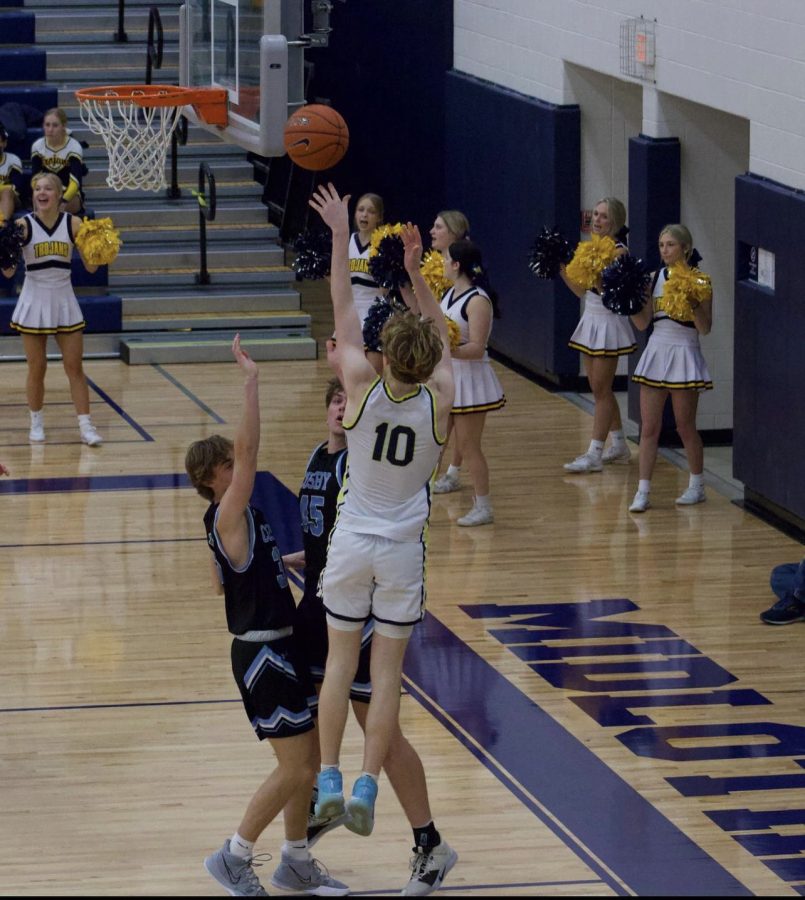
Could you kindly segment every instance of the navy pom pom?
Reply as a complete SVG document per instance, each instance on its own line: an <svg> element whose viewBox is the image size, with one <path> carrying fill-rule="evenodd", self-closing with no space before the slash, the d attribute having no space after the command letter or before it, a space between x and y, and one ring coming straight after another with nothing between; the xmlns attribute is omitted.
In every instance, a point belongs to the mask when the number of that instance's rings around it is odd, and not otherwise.
<svg viewBox="0 0 805 900"><path fill-rule="evenodd" d="M320 230L308 230L300 234L294 241L294 247L297 255L291 266L296 275L296 281L322 279L330 273L332 250L332 242L330 232L318 229Z"/></svg>
<svg viewBox="0 0 805 900"><path fill-rule="evenodd" d="M647 299L646 292L651 276L642 260L628 254L622 254L602 272L602 304L614 314L627 316L636 314L643 308Z"/></svg>
<svg viewBox="0 0 805 900"><path fill-rule="evenodd" d="M23 235L19 228L10 222L0 227L0 268L12 268L19 264L22 256Z"/></svg>
<svg viewBox="0 0 805 900"><path fill-rule="evenodd" d="M543 279L554 279L559 273L560 265L569 263L573 256L574 248L561 234L557 229L545 227L537 236L531 248L529 256L529 268L536 277Z"/></svg>
<svg viewBox="0 0 805 900"><path fill-rule="evenodd" d="M367 351L382 352L382 345L380 339L380 335L384 326L390 317L395 313L408 311L408 307L401 298L397 296L395 292L391 292L387 297L378 296L369 309L363 324L363 339Z"/></svg>
<svg viewBox="0 0 805 900"><path fill-rule="evenodd" d="M377 297L369 309L363 324L363 338L366 349L375 352L381 352L380 335L383 327L388 319L393 313L394 309L389 301L383 297Z"/></svg>
<svg viewBox="0 0 805 900"><path fill-rule="evenodd" d="M399 234L389 234L382 237L377 244L376 253L370 255L368 264L370 273L380 287L390 289L395 289L410 283L410 279L405 269L404 262L404 248Z"/></svg>

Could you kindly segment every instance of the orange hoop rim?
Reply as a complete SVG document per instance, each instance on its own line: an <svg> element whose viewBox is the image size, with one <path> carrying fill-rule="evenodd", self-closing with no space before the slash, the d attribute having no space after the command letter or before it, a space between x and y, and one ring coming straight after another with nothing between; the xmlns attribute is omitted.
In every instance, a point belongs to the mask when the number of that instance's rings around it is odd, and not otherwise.
<svg viewBox="0 0 805 900"><path fill-rule="evenodd" d="M111 103L116 100L128 101L144 108L178 107L192 105L201 118L209 124L222 125L228 124L228 90L221 88L204 88L157 84L126 84L89 87L76 90L75 95L80 103L99 102Z"/></svg>

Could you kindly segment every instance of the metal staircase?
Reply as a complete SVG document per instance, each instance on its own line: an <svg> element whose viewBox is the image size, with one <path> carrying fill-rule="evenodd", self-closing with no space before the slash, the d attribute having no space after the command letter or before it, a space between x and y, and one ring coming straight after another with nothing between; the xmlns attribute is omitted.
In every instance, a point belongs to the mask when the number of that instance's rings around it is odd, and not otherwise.
<svg viewBox="0 0 805 900"><path fill-rule="evenodd" d="M317 356L309 315L302 311L292 272L286 266L276 227L269 224L260 186L244 151L191 124L186 145L179 147L178 181L181 197L169 200L165 192L115 191L106 186L107 156L100 137L91 133L81 121L74 91L82 86L144 82L146 63L146 38L150 1L126 0L125 44L113 40L118 27L117 3L86 0L57 6L50 0L25 0L24 9L36 14L36 47L47 52L47 84L58 88L59 105L66 110L73 136L90 144L84 155L89 172L84 181L87 204L97 218L110 217L120 232L124 247L108 271L108 292L122 298L122 331L115 334L85 334L86 355L118 355L131 364L228 360L232 335L239 330L252 356L257 359L309 359ZM206 162L216 176L216 220L206 223L208 284L199 283L199 205L195 193L200 162ZM159 11L165 40L162 67L151 75L154 83L178 84L178 0L160 0ZM21 358L19 340L0 337L0 359Z"/></svg>

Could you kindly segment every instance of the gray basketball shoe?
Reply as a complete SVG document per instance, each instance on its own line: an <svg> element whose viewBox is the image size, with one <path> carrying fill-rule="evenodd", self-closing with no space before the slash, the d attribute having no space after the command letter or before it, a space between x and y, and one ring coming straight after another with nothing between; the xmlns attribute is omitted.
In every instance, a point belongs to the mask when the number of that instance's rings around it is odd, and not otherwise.
<svg viewBox="0 0 805 900"><path fill-rule="evenodd" d="M327 871L321 869L317 860L311 859L305 861L295 860L283 854L281 863L275 871L271 881L272 885L281 889L309 895L337 897L344 896L349 893L349 887L331 877Z"/></svg>
<svg viewBox="0 0 805 900"><path fill-rule="evenodd" d="M227 838L222 848L209 856L204 861L204 865L209 874L233 896L269 896L267 892L262 886L253 868L256 857L248 859L243 859L230 852L230 842ZM264 861L271 858L269 854L258 857Z"/></svg>

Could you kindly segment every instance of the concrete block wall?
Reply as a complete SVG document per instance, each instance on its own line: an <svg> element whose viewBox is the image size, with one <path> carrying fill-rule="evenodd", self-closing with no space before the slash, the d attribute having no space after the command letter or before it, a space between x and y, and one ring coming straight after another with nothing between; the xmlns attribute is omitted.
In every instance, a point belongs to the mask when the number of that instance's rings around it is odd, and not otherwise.
<svg viewBox="0 0 805 900"><path fill-rule="evenodd" d="M642 16L655 21L656 47L655 85L658 90L750 121L750 171L797 189L805 189L805 116L801 113L805 92L805 4L797 0L661 0L455 0L454 68L554 104L576 103L565 62L620 78L620 24L626 19Z"/></svg>

